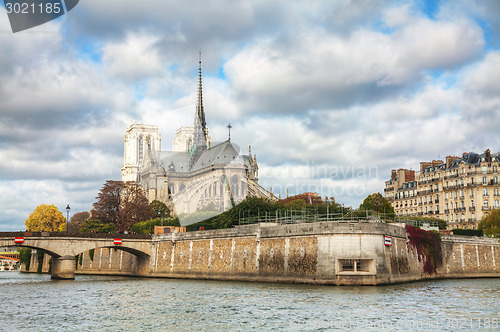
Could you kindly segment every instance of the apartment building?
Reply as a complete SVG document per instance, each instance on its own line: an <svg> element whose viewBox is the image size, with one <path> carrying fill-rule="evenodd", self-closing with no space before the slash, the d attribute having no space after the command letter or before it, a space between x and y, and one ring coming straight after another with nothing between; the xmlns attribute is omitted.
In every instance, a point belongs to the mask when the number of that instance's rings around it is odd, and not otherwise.
<svg viewBox="0 0 500 332"><path fill-rule="evenodd" d="M421 162L419 171L404 169L392 170L391 179L385 182L385 196L391 203L397 216L418 217L435 217L446 221L449 229L461 228L476 229L481 218L492 210L500 207L500 188L499 179L500 153L491 154L488 148L482 155L472 152L463 154L462 157L448 156L445 161L439 160L434 160L430 162Z"/></svg>

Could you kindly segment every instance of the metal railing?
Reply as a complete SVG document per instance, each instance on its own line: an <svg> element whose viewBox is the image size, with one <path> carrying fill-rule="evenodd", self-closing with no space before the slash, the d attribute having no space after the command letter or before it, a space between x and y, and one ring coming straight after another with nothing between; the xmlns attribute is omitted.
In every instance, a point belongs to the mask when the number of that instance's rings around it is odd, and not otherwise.
<svg viewBox="0 0 500 332"><path fill-rule="evenodd" d="M362 222L375 222L398 223L403 223L418 227L422 227L425 224L429 224L430 227L438 227L439 221L426 221L416 220L409 216L401 216L387 215L367 210L352 210L345 213L333 213L321 214L317 213L313 210L279 210L274 213L268 213L264 212L257 215L246 216L242 215L239 216L239 225L262 223L294 224L303 223L328 222L347 222L351 221Z"/></svg>
<svg viewBox="0 0 500 332"><path fill-rule="evenodd" d="M245 216L245 213L239 216L239 225L262 223L274 223L285 224L308 223L337 221L353 221L376 222L392 221L392 218L384 218L383 214L379 214L366 210L347 211L344 213L331 213L321 214L311 210L303 209L305 210L279 210L274 213L263 212L256 215Z"/></svg>

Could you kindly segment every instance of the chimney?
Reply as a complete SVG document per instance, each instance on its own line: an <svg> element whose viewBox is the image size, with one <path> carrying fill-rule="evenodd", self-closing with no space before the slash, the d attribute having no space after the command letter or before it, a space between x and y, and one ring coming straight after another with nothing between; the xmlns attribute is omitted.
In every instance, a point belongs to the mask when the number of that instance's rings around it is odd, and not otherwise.
<svg viewBox="0 0 500 332"><path fill-rule="evenodd" d="M454 156L447 156L446 159L446 168L450 168L449 167L453 161L454 161L461 158Z"/></svg>
<svg viewBox="0 0 500 332"><path fill-rule="evenodd" d="M432 166L435 167L435 166L443 164L443 161L441 160L433 160L432 162Z"/></svg>
<svg viewBox="0 0 500 332"><path fill-rule="evenodd" d="M491 163L491 154L489 149L488 148L485 152L485 157L487 162L490 163Z"/></svg>
<svg viewBox="0 0 500 332"><path fill-rule="evenodd" d="M397 174L396 170L393 169L391 172L391 180L394 180L395 179Z"/></svg>
<svg viewBox="0 0 500 332"><path fill-rule="evenodd" d="M410 182L415 181L415 171L413 170L406 170L405 175L405 182Z"/></svg>
<svg viewBox="0 0 500 332"><path fill-rule="evenodd" d="M420 173L424 173L423 172L426 167L433 165L432 164L431 162L420 162Z"/></svg>

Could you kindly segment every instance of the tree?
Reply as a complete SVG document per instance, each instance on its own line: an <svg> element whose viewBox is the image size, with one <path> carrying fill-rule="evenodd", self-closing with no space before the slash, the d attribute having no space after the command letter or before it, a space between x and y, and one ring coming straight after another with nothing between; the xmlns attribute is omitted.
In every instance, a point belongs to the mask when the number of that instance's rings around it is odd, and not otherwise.
<svg viewBox="0 0 500 332"><path fill-rule="evenodd" d="M306 204L314 204L316 205L323 204L323 201L319 195L314 193L304 193L288 197L280 201L283 205L289 209L290 209L289 205L298 205L303 207ZM299 200L305 202L303 203L298 203Z"/></svg>
<svg viewBox="0 0 500 332"><path fill-rule="evenodd" d="M154 212L142 190L135 182L107 181L96 198L97 200L93 205L93 209L91 214L92 219L96 219L104 224L111 223L116 225L117 230L121 231L130 230L130 226L135 223L146 220L151 220L154 216Z"/></svg>
<svg viewBox="0 0 500 332"><path fill-rule="evenodd" d="M158 200L153 200L150 204L150 205L154 212L154 216L159 218L163 218L165 219L168 217L170 217L170 210L165 203L162 202Z"/></svg>
<svg viewBox="0 0 500 332"><path fill-rule="evenodd" d="M81 231L80 230L82 223L90 218L90 213L86 211L82 212L75 213L72 217L71 217L69 222L68 223L68 231L72 233L76 233Z"/></svg>
<svg viewBox="0 0 500 332"><path fill-rule="evenodd" d="M121 200L121 208L119 212L119 217L116 224L117 230L121 231L130 230L130 227L134 224L141 221L149 220L155 217L153 208L149 204L147 197L144 194L140 186L133 182L127 182L123 184Z"/></svg>
<svg viewBox="0 0 500 332"><path fill-rule="evenodd" d="M498 208L489 213L489 214L484 216L481 220L478 226L478 230L483 230L483 233L488 236L496 237L500 237L500 209Z"/></svg>
<svg viewBox="0 0 500 332"><path fill-rule="evenodd" d="M365 198L365 199L358 209L363 210L369 210L387 215L394 216L394 210L390 202L379 193L374 193Z"/></svg>
<svg viewBox="0 0 500 332"><path fill-rule="evenodd" d="M279 202L275 203L268 199L248 196L239 204L233 208L220 214L210 219L213 227L214 228L228 228L238 224L240 216L245 218L262 216L266 215L274 215L277 209L283 205Z"/></svg>
<svg viewBox="0 0 500 332"><path fill-rule="evenodd" d="M286 209L293 210L300 210L306 207L307 205L306 201L305 201L302 199L296 199L289 202L285 205Z"/></svg>
<svg viewBox="0 0 500 332"><path fill-rule="evenodd" d="M121 195L123 187L123 181L107 181L101 189L97 197L96 196L97 201L93 204L93 208L91 212L91 218L96 219L104 223L111 223L116 224L117 220L118 220L121 202Z"/></svg>
<svg viewBox="0 0 500 332"><path fill-rule="evenodd" d="M37 207L29 216L25 221L26 229L29 231L62 231L65 229L65 225L66 219L60 211L59 211L55 205L50 205L42 204Z"/></svg>

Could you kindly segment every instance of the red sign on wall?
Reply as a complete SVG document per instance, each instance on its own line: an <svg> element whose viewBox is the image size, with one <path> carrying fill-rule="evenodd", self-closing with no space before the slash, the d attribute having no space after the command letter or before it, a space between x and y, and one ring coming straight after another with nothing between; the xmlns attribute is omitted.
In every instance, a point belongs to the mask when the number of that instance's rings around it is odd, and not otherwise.
<svg viewBox="0 0 500 332"><path fill-rule="evenodd" d="M392 246L392 237L388 236L384 236L384 245L388 246Z"/></svg>
<svg viewBox="0 0 500 332"><path fill-rule="evenodd" d="M117 245L121 245L122 243L122 239L114 239L114 244Z"/></svg>
<svg viewBox="0 0 500 332"><path fill-rule="evenodd" d="M16 244L20 244L24 242L24 237L15 237L15 242Z"/></svg>

